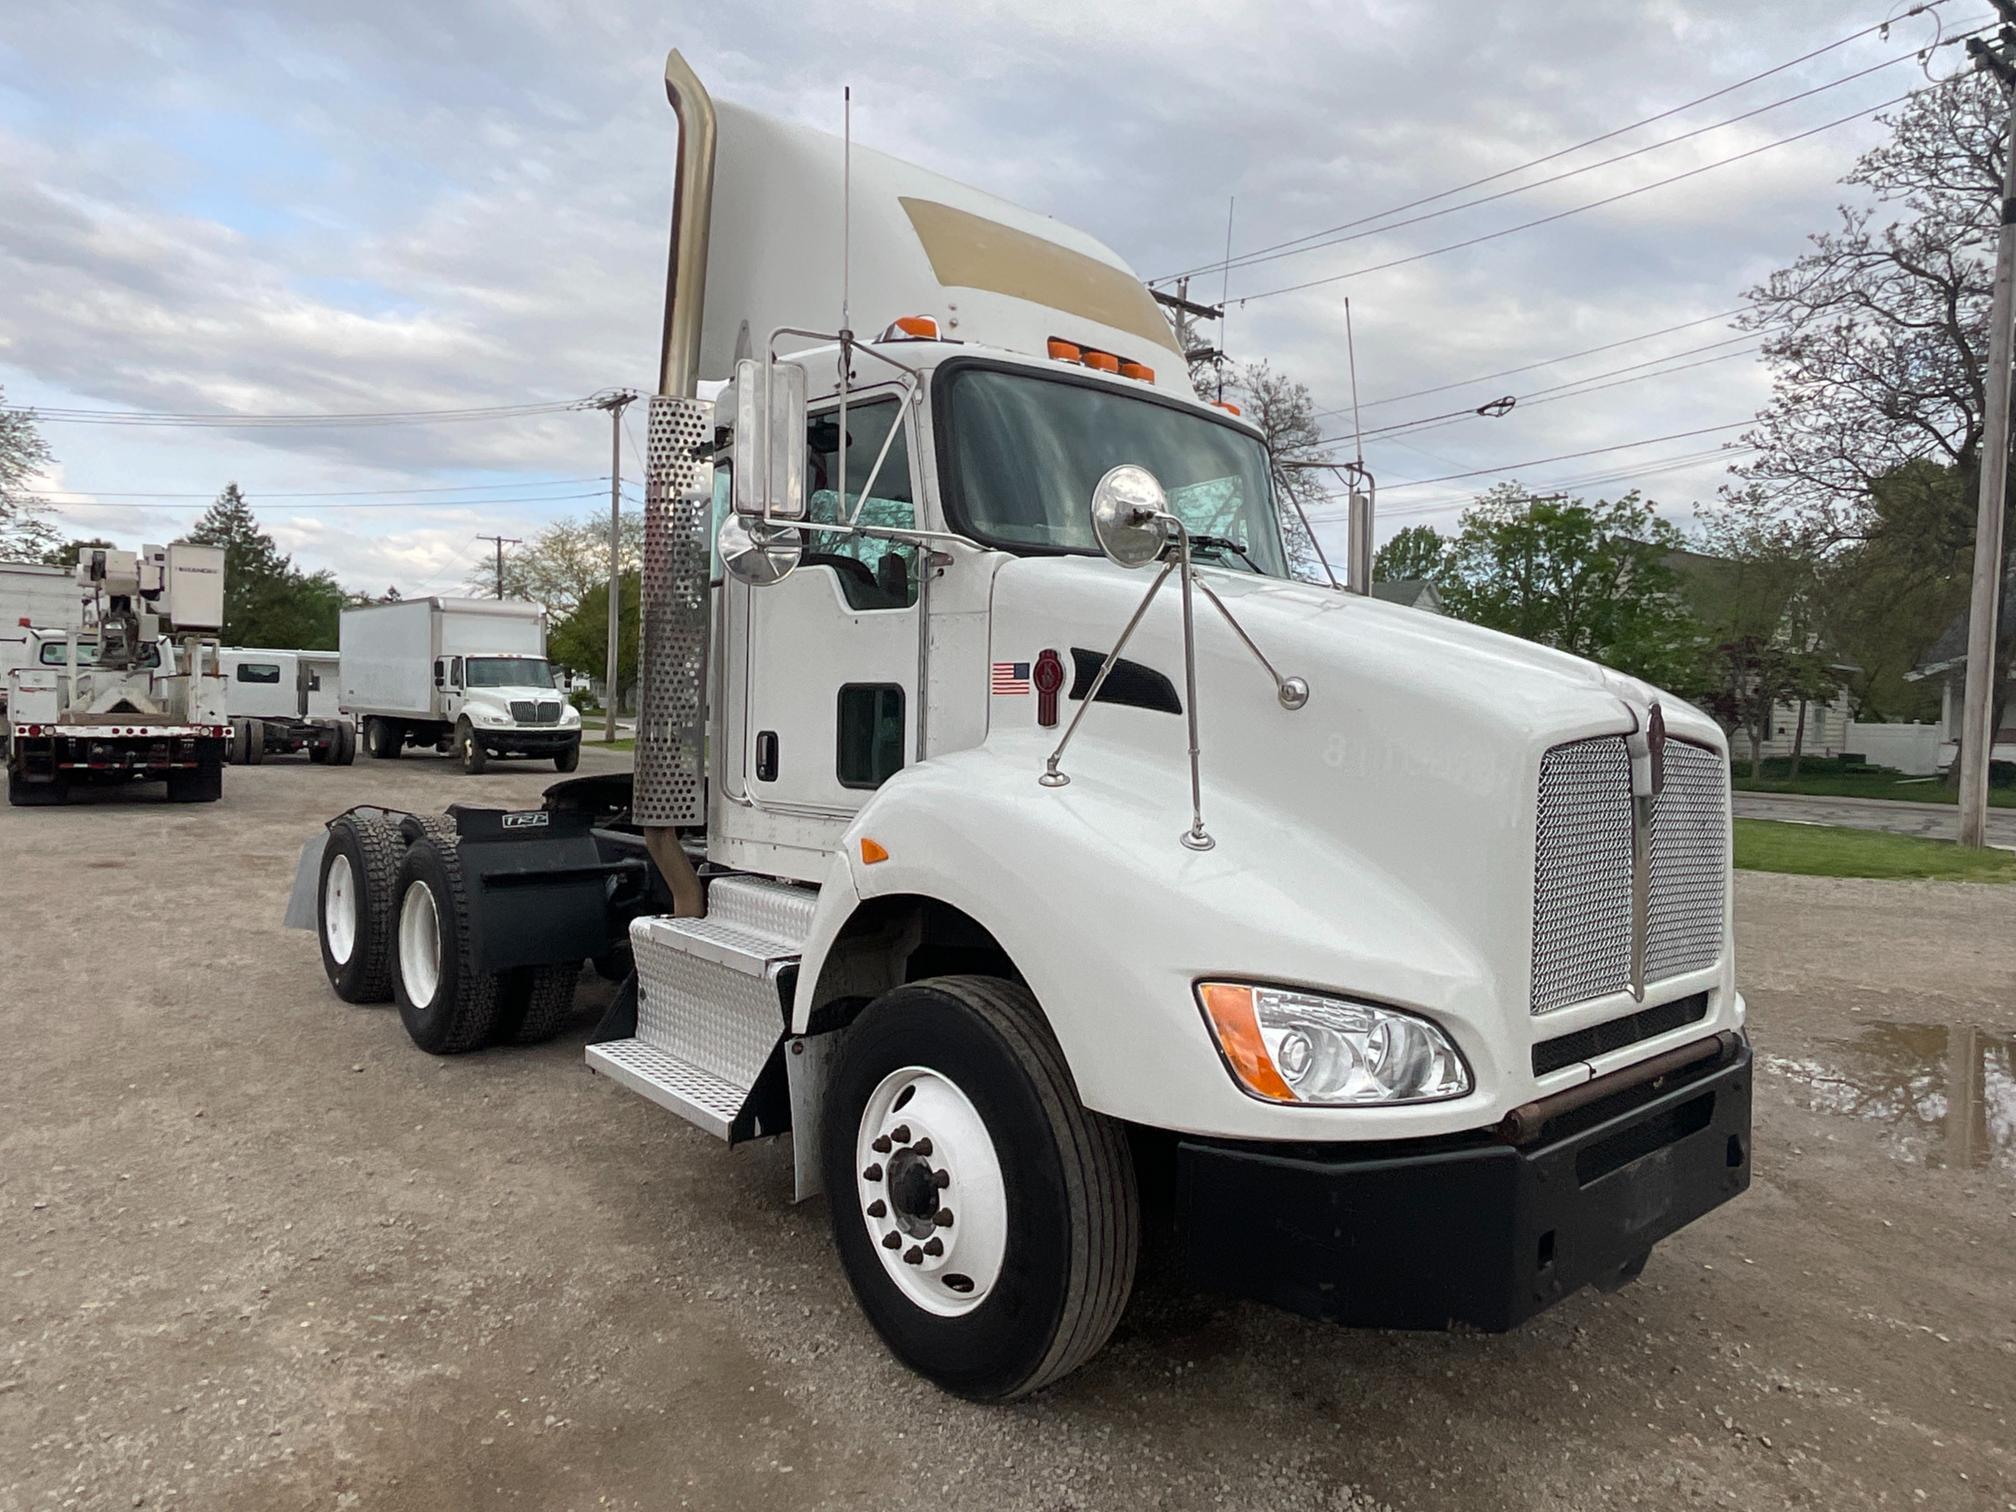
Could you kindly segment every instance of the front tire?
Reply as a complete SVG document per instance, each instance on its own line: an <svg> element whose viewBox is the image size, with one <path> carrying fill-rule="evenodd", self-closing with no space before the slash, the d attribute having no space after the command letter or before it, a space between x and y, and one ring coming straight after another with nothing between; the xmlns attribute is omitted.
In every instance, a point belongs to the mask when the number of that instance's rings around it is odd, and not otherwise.
<svg viewBox="0 0 2016 1512"><path fill-rule="evenodd" d="M578 768L580 756L580 747L578 741L571 744L554 756L554 764L557 771L563 773L573 772Z"/></svg>
<svg viewBox="0 0 2016 1512"><path fill-rule="evenodd" d="M487 764L487 753L478 738L472 724L465 719L458 723L455 735L455 746L463 771L470 775L480 775L485 771Z"/></svg>
<svg viewBox="0 0 2016 1512"><path fill-rule="evenodd" d="M384 760L396 759L400 754L403 746L403 731L386 719L374 716L366 719L364 727L365 744L368 753L373 759Z"/></svg>
<svg viewBox="0 0 2016 1512"><path fill-rule="evenodd" d="M947 1390L981 1402L1026 1396L1075 1370L1106 1343L1130 1295L1139 1247L1140 1217L1134 1170L1122 1126L1081 1106L1061 1051L1026 987L989 977L940 977L894 989L872 1003L850 1029L829 1083L824 1114L824 1175L837 1249L862 1309L898 1359Z"/></svg>
<svg viewBox="0 0 2016 1512"><path fill-rule="evenodd" d="M476 969L467 893L456 844L430 835L410 845L400 870L398 911L393 934L393 994L410 1037L422 1049L438 1055L461 1054L488 1044L499 1015L501 974Z"/></svg>

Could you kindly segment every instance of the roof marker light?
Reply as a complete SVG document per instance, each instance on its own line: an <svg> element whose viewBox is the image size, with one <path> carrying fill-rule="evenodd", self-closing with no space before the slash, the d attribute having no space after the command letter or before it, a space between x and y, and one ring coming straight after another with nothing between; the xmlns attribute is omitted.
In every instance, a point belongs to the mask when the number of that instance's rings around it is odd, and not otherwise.
<svg viewBox="0 0 2016 1512"><path fill-rule="evenodd" d="M1047 350L1050 359L1076 363L1082 361L1082 351L1076 344L1053 337L1048 339Z"/></svg>
<svg viewBox="0 0 2016 1512"><path fill-rule="evenodd" d="M898 317L885 330L879 340L886 342L905 340L938 340L940 335L938 323L934 317L919 315Z"/></svg>
<svg viewBox="0 0 2016 1512"><path fill-rule="evenodd" d="M1242 412L1239 406L1228 401L1216 400L1211 402L1213 407L1217 408L1235 417L1241 416Z"/></svg>
<svg viewBox="0 0 2016 1512"><path fill-rule="evenodd" d="M1116 374L1120 371L1120 360L1112 354L1088 349L1083 355L1083 361L1086 366L1097 371Z"/></svg>
<svg viewBox="0 0 2016 1512"><path fill-rule="evenodd" d="M1141 363L1129 360L1121 360L1119 370L1121 375L1134 380L1153 383L1155 375L1152 369Z"/></svg>

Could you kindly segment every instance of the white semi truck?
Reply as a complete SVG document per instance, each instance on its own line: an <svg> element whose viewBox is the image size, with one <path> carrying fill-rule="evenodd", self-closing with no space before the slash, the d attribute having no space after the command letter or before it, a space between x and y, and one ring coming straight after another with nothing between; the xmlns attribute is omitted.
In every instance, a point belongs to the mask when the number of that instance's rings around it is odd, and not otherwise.
<svg viewBox="0 0 2016 1512"><path fill-rule="evenodd" d="M468 773L481 773L493 757L550 758L558 771L573 771L579 763L580 715L557 690L546 655L546 615L537 604L500 600L429 597L344 609L339 624L342 714L362 719L364 747L373 758L394 759L409 744L453 752Z"/></svg>
<svg viewBox="0 0 2016 1512"><path fill-rule="evenodd" d="M347 766L356 759L357 725L339 709L339 653L309 649L225 648L222 653L231 736L229 759L235 764L260 764L268 754L306 754L312 762Z"/></svg>
<svg viewBox="0 0 2016 1512"><path fill-rule="evenodd" d="M410 1036L437 1054L551 1032L584 958L635 966L586 1051L589 1067L728 1142L791 1133L797 1195L825 1194L837 1252L863 1309L898 1357L953 1392L995 1401L1037 1390L1095 1353L1126 1306L1143 1234L1169 1234L1197 1283L1356 1325L1508 1329L1580 1288L1630 1281L1658 1241L1744 1190L1750 1174L1750 1063L1730 932L1727 749L1714 721L1645 683L1522 641L1405 609L1291 574L1261 435L1192 392L1168 325L1120 258L1082 232L872 152L851 153L851 288L842 284L842 144L711 99L675 52L665 78L681 129L660 385L649 415L641 709L634 778L573 779L532 810L340 815L305 850L289 919L318 928L325 973L346 1000L396 999ZM698 379L733 379L716 403L695 399Z"/></svg>
<svg viewBox="0 0 2016 1512"><path fill-rule="evenodd" d="M9 803L19 806L62 804L81 788L142 780L164 780L170 801L207 802L219 798L229 730L216 631L223 619L224 553L219 547L182 542L166 547L147 546L139 553L110 549L82 550L72 579L84 606L81 625L28 628L21 664L9 671L6 728Z"/></svg>

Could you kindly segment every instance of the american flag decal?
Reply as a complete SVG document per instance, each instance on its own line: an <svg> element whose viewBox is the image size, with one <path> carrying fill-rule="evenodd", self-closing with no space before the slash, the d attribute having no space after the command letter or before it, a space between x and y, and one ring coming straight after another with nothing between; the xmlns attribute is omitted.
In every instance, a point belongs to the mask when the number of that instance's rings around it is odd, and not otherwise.
<svg viewBox="0 0 2016 1512"><path fill-rule="evenodd" d="M1029 695L1032 690L1030 679L1031 663L1024 661L1011 662L992 662L991 667L990 692L994 695Z"/></svg>

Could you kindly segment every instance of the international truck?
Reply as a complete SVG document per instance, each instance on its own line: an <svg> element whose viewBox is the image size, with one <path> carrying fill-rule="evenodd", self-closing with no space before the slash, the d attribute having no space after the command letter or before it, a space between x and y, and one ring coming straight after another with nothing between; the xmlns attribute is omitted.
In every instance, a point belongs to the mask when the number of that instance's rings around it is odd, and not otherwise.
<svg viewBox="0 0 2016 1512"><path fill-rule="evenodd" d="M224 555L221 548L181 542L135 552L96 548L81 550L72 578L85 611L79 626L26 627L23 662L7 673L6 750L9 802L17 807L63 804L80 790L136 781L164 781L170 802L208 802L218 800L229 732L217 630L223 618Z"/></svg>
<svg viewBox="0 0 2016 1512"><path fill-rule="evenodd" d="M452 752L467 773L482 773L491 758L520 757L551 759L559 772L573 771L579 763L581 716L556 689L546 654L546 615L537 604L503 600L430 597L343 609L339 624L341 713L361 720L365 750L375 759L395 759L408 745Z"/></svg>
<svg viewBox="0 0 2016 1512"><path fill-rule="evenodd" d="M355 758L358 738L355 723L339 709L339 654L332 651L226 647L222 653L231 736L228 759L234 764L259 764L269 754L305 754L317 764L351 765Z"/></svg>
<svg viewBox="0 0 2016 1512"><path fill-rule="evenodd" d="M963 185L712 98L675 52L664 77L681 128L658 393L649 401L640 709L634 774L559 782L536 809L340 814L305 847L288 918L318 931L325 975L347 1001L395 1000L411 1038L441 1055L550 1032L585 959L635 962L586 1048L588 1067L730 1144L789 1133L797 1197L825 1196L838 1258L866 1315L898 1358L951 1392L995 1402L1041 1389L1093 1356L1123 1313L1144 1240L1169 1245L1196 1284L1354 1325L1507 1330L1583 1288L1630 1282L1659 1241L1739 1194L1750 1180L1750 1058L1731 942L1727 749L1716 722L1660 689L1570 655L1370 598L1366 510L1356 510L1344 585L1293 571L1262 433L1192 391L1170 326L1125 262L1091 236Z"/></svg>

